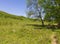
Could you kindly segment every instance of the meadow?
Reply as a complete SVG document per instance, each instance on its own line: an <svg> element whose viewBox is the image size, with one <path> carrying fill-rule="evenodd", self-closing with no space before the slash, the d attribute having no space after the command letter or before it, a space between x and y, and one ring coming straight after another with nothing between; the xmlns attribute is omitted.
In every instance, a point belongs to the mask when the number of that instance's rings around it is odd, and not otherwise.
<svg viewBox="0 0 60 44"><path fill-rule="evenodd" d="M60 44L60 30L58 29L54 29L54 31L51 30L53 29L48 29L44 27L44 28L39 25L41 25L41 21L35 21L35 20L23 17L19 16L21 17L12 15L8 14L10 15L6 14L8 13L0 12L0 44L51 44L51 40L52 42L51 37L53 33L55 33L57 37L58 41L58 44ZM49 22L45 22L45 25L49 24L47 23Z"/></svg>

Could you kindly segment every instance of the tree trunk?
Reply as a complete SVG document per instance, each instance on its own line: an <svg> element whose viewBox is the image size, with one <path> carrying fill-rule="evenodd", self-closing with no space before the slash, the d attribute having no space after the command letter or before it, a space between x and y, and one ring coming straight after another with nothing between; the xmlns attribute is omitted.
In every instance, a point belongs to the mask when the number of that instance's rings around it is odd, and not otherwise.
<svg viewBox="0 0 60 44"><path fill-rule="evenodd" d="M44 22L41 17L42 26L44 26Z"/></svg>
<svg viewBox="0 0 60 44"><path fill-rule="evenodd" d="M57 26L58 26L59 29L60 27L60 23L59 22Z"/></svg>
<svg viewBox="0 0 60 44"><path fill-rule="evenodd" d="M39 12L39 17L41 18L42 26L44 26L44 20L42 19L41 12Z"/></svg>

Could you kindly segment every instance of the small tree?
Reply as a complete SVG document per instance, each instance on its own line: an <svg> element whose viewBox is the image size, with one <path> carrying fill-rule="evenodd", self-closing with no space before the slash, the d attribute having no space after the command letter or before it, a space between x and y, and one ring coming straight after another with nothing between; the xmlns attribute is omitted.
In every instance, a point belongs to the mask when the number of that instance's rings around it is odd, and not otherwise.
<svg viewBox="0 0 60 44"><path fill-rule="evenodd" d="M44 22L42 18L43 18L42 15L43 10L42 12L43 9L41 5L40 6L38 0L27 0L27 4L28 16L32 16L35 17L40 18L42 22L42 26L44 26Z"/></svg>

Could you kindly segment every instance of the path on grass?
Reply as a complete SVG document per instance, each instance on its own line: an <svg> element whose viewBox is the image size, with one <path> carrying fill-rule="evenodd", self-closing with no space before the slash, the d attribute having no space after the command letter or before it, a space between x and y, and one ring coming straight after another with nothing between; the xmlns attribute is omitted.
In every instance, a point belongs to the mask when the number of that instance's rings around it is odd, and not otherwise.
<svg viewBox="0 0 60 44"><path fill-rule="evenodd" d="M57 37L55 32L53 32L53 34L51 36L51 44L58 44L58 42Z"/></svg>

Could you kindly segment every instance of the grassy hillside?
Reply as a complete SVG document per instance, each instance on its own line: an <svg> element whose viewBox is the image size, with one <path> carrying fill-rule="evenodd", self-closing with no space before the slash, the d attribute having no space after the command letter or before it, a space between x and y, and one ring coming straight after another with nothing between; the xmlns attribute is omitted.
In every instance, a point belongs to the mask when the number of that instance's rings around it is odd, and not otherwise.
<svg viewBox="0 0 60 44"><path fill-rule="evenodd" d="M52 31L52 29L49 29L41 27L41 22L39 21L37 21L20 16L22 17L18 16L16 16L6 13L2 11L0 11L0 44L51 44L51 37L53 33L54 32L56 35L58 40L58 44L60 44L60 30L58 29L54 29L56 30ZM44 23L47 24L47 22Z"/></svg>
<svg viewBox="0 0 60 44"><path fill-rule="evenodd" d="M5 13L7 12L0 11L0 19L1 17L4 18L16 19L19 20L17 19L21 20L28 19L22 16L16 16L11 14Z"/></svg>

